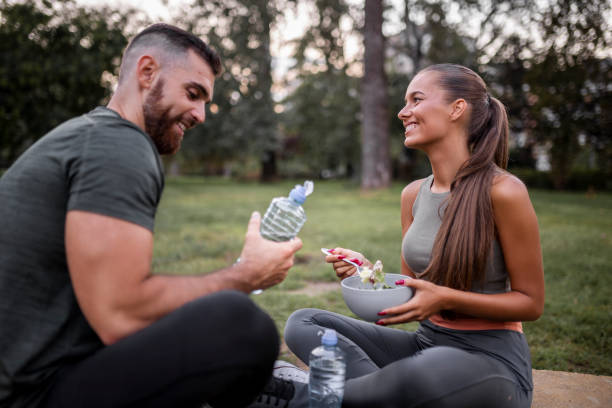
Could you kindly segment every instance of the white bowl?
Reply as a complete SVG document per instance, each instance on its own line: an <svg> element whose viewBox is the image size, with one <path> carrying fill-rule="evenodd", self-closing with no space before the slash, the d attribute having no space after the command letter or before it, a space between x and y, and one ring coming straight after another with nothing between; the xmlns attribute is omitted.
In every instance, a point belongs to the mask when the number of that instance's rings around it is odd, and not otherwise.
<svg viewBox="0 0 612 408"><path fill-rule="evenodd" d="M407 302L413 295L412 289L405 286L396 286L395 281L402 279L410 279L408 276L399 274L389 273L385 273L385 282L393 288L387 289L374 289L372 283L362 283L360 277L356 275L348 277L341 281L341 288L344 301L352 312L359 317L367 321L374 322L384 317L377 315L381 310Z"/></svg>

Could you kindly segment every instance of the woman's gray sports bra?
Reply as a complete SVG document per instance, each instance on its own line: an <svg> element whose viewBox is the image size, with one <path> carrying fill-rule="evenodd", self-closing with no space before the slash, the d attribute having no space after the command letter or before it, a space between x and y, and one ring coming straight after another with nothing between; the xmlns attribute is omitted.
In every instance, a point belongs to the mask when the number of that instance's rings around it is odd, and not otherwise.
<svg viewBox="0 0 612 408"><path fill-rule="evenodd" d="M422 273L429 264L434 241L441 224L443 212L445 208L445 200L450 192L440 193L432 193L431 188L433 181L433 175L429 175L422 183L412 208L413 222L403 238L402 245L402 257L415 274ZM487 266L484 284L475 281L472 286L472 291L482 293L502 293L510 290L510 284L504 260L503 253L496 238L493 243L493 250Z"/></svg>

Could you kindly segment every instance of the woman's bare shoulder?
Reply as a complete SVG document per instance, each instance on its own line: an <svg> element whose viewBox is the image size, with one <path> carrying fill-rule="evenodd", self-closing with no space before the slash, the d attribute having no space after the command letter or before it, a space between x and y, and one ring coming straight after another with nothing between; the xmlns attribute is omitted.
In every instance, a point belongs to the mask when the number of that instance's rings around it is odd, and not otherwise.
<svg viewBox="0 0 612 408"><path fill-rule="evenodd" d="M529 195L525 184L517 177L508 172L501 171L494 177L491 189L491 199L494 206L497 204L508 204L517 203L525 200L529 200Z"/></svg>
<svg viewBox="0 0 612 408"><path fill-rule="evenodd" d="M419 179L413 181L403 188L401 195L401 217L403 233L404 233L412 221L413 205L415 201L419 191L421 185L427 179Z"/></svg>
<svg viewBox="0 0 612 408"><path fill-rule="evenodd" d="M409 202L414 202L415 199L422 184L427 178L422 179L418 179L413 181L404 187L401 194L402 202L408 201Z"/></svg>

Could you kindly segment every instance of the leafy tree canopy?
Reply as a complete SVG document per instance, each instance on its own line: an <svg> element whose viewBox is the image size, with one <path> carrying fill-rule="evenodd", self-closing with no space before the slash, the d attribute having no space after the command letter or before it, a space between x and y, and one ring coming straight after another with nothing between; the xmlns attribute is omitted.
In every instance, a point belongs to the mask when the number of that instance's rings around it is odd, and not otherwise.
<svg viewBox="0 0 612 408"><path fill-rule="evenodd" d="M125 31L131 13L120 13L109 8L87 9L77 5L74 0L12 2L1 0L0 8L0 167L7 166L26 148L45 133L65 120L88 111L109 96L112 82L120 60L121 53L127 43Z"/></svg>

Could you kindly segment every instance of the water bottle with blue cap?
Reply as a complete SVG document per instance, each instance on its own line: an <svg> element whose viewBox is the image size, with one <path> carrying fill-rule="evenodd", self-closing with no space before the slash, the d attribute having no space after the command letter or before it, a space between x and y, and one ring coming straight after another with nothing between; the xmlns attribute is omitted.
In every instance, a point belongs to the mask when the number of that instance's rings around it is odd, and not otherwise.
<svg viewBox="0 0 612 408"><path fill-rule="evenodd" d="M314 184L312 181L305 181L304 185L296 185L291 191L288 197L277 197L272 200L261 222L260 231L261 235L265 238L277 242L290 240L296 236L306 221L306 215L302 206L306 200L307 196L313 192Z"/></svg>
<svg viewBox="0 0 612 408"><path fill-rule="evenodd" d="M338 346L337 333L332 329L326 329L321 339L321 346L317 347L310 353L309 360L309 408L340 408L343 397L345 380L346 366L346 361L345 354Z"/></svg>

